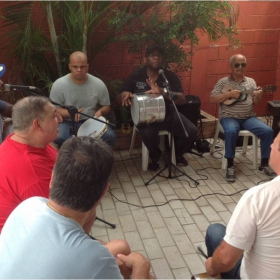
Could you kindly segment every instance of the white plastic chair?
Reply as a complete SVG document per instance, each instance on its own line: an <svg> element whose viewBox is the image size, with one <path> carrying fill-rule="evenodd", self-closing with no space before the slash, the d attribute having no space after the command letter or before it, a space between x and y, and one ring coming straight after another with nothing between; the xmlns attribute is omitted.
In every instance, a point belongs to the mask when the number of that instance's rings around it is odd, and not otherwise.
<svg viewBox="0 0 280 280"><path fill-rule="evenodd" d="M147 172L149 160L149 152L143 141L142 142L142 170ZM159 145L161 150L164 150L164 137L161 136L168 135L169 143L170 145L171 135L168 131L164 130L160 131L159 131L160 141L160 145ZM134 125L131 141L129 152L131 154L134 147L136 133L138 130L136 126ZM174 141L173 139L172 148L172 162L175 166L176 165L175 150L174 145Z"/></svg>
<svg viewBox="0 0 280 280"><path fill-rule="evenodd" d="M257 169L257 163L258 143L258 137L249 131L247 130L240 130L239 135L244 137L243 142L242 154L246 154L248 143L249 136L250 137L252 137L253 143L252 141L253 147L253 168L256 169ZM219 121L218 121L214 138L213 144L210 151L211 156L214 152L216 144L218 138L219 132L224 133L224 130L222 126ZM225 151L225 147L224 146L223 154L222 165L222 169L226 169L227 167L227 160L228 159L224 158Z"/></svg>

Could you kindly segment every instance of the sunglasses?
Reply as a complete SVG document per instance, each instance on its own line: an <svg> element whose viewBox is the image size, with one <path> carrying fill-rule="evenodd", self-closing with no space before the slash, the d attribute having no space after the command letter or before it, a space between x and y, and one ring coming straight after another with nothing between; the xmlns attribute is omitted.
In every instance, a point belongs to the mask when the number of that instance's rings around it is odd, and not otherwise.
<svg viewBox="0 0 280 280"><path fill-rule="evenodd" d="M247 67L246 66L246 63L235 63L234 66L234 68L239 68L241 66L243 68Z"/></svg>

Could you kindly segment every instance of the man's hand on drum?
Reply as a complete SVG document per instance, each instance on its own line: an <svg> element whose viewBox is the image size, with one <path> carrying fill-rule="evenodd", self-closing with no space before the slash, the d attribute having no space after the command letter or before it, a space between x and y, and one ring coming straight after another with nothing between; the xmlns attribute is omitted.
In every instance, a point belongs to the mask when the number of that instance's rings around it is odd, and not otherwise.
<svg viewBox="0 0 280 280"><path fill-rule="evenodd" d="M96 111L96 112L94 116L96 118L100 118L98 117L102 116L102 114L101 110L100 110Z"/></svg>
<svg viewBox="0 0 280 280"><path fill-rule="evenodd" d="M125 91L121 93L122 105L123 106L130 106L131 104L130 98L133 98L134 96L131 92Z"/></svg>
<svg viewBox="0 0 280 280"><path fill-rule="evenodd" d="M76 114L75 117L75 121L78 122L79 122L80 118L80 114ZM85 108L80 108L79 107L78 112L82 112L84 109Z"/></svg>
<svg viewBox="0 0 280 280"><path fill-rule="evenodd" d="M159 87L156 82L155 83L152 79L148 78L150 79L146 79L147 84L151 87L151 90L150 90L145 93L150 94L155 94L159 96L159 95L163 95L164 91L163 92L163 88Z"/></svg>

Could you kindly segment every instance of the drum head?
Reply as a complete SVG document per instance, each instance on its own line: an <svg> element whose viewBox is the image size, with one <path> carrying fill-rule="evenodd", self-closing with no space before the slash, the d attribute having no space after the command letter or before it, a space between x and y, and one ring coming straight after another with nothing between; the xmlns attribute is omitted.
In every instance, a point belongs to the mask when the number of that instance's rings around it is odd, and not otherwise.
<svg viewBox="0 0 280 280"><path fill-rule="evenodd" d="M103 132L106 128L107 125L93 119L89 119L85 121L80 127L77 134L79 136L89 136L94 138L98 137L103 134ZM102 116L101 115L98 119L103 120L101 121L106 121L106 119Z"/></svg>

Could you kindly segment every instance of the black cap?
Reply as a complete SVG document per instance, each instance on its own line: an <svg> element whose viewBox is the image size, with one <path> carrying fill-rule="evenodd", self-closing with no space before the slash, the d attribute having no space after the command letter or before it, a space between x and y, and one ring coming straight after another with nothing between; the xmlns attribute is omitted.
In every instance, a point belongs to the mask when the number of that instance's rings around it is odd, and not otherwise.
<svg viewBox="0 0 280 280"><path fill-rule="evenodd" d="M147 47L146 50L145 56L149 55L152 51L156 50L162 54L164 53L164 49L161 47L157 45L151 45Z"/></svg>

